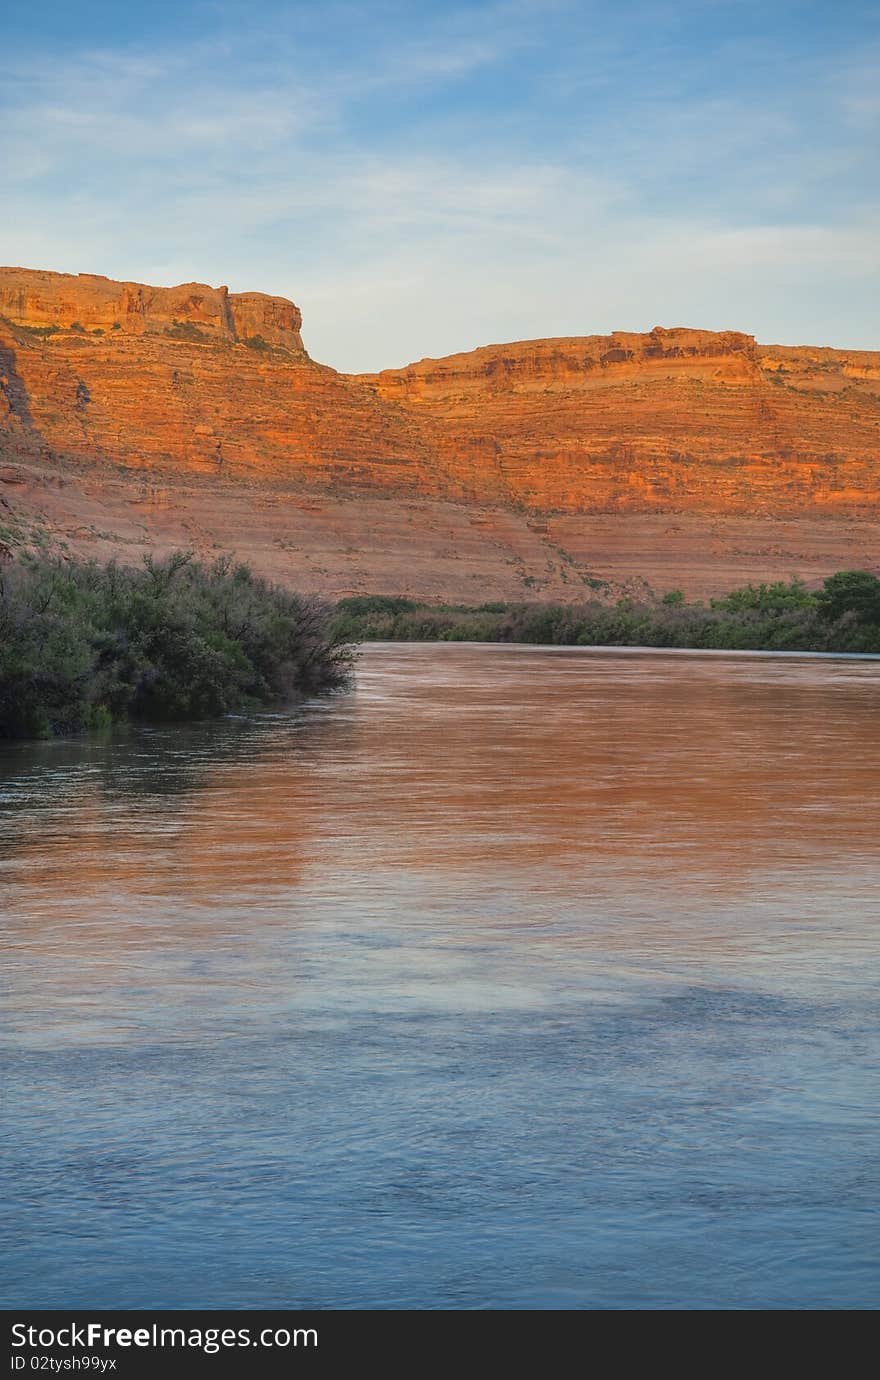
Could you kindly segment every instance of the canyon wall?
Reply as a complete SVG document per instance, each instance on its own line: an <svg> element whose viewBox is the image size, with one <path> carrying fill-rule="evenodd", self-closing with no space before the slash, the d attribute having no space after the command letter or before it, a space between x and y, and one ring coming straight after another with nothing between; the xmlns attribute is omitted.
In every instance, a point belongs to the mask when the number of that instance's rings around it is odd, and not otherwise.
<svg viewBox="0 0 880 1380"><path fill-rule="evenodd" d="M300 309L286 299L257 293L230 294L227 287L213 288L196 282L169 288L158 288L131 282L117 282L99 275L73 275L4 267L0 272L0 315L17 325L42 334L57 331L101 336L109 331L132 335L154 334L208 342L245 340L256 336L294 352L302 352Z"/></svg>
<svg viewBox="0 0 880 1380"><path fill-rule="evenodd" d="M242 475L260 481L298 476L308 485L384 488L392 471L422 490L431 488L431 460L404 413L379 401L372 390L310 360L302 347L300 309L284 299L255 293L236 294L198 284L162 289L98 278L0 269L0 376L0 410L5 396L8 424L18 418L21 444L38 437L44 453L178 476L187 472Z"/></svg>
<svg viewBox="0 0 880 1380"><path fill-rule="evenodd" d="M749 578L819 577L845 565L878 566L880 550L880 352L760 345L749 335L678 328L497 345L372 375L346 376L311 360L302 346L300 310L286 299L195 284L167 288L22 269L0 269L0 547L38 541L66 544L66 549L131 560L151 545L235 550L270 575L331 594L385 590L449 599L581 597L602 582L712 594Z"/></svg>
<svg viewBox="0 0 880 1380"><path fill-rule="evenodd" d="M381 399L398 403L421 421L448 473L481 496L555 512L686 512L796 515L857 513L880 506L880 353L766 347L744 334L656 328L648 334L547 340L489 347L363 378Z"/></svg>

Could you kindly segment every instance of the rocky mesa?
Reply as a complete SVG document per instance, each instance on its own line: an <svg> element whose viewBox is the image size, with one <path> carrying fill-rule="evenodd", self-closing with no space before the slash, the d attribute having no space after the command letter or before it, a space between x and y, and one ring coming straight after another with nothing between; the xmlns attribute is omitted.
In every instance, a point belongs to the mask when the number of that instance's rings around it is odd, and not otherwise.
<svg viewBox="0 0 880 1380"><path fill-rule="evenodd" d="M80 330L83 334L102 335L108 330L137 335L161 334L174 336L175 331L199 332L206 340L245 341L256 336L284 348L302 352L300 310L288 300L259 293L230 294L227 287L212 288L197 282L164 289L131 282L117 282L99 275L75 275L12 268L0 270L0 314L25 329L46 334Z"/></svg>
<svg viewBox="0 0 880 1380"><path fill-rule="evenodd" d="M762 347L746 334L658 328L646 333L535 341L487 348L364 378L382 399L400 404L423 421L446 468L463 484L537 510L575 512L656 510L809 515L850 511L879 504L880 353Z"/></svg>
<svg viewBox="0 0 880 1380"><path fill-rule="evenodd" d="M880 352L760 345L749 335L675 328L495 345L372 375L346 376L311 360L303 347L300 310L284 298L191 284L165 289L99 277L12 268L0 270L0 542L59 541L78 551L131 559L148 546L191 545L204 552L233 549L270 575L331 594L377 591L473 601L489 598L578 598L598 580L712 594L748 579L821 576L844 565L878 566L880 551Z"/></svg>

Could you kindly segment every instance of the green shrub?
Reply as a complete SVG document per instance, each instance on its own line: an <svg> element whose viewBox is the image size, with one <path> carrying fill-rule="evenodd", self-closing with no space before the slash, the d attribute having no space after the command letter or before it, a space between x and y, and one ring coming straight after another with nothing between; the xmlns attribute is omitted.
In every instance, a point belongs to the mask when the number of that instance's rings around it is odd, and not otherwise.
<svg viewBox="0 0 880 1380"><path fill-rule="evenodd" d="M626 596L613 603L594 598L579 604L524 603L518 604L489 603L476 608L460 606L431 606L387 596L362 596L337 603L334 627L349 640L461 640L585 646L611 645L746 650L880 652L880 580L867 572L844 572L830 577L816 594L798 579L746 586L705 604L687 602L680 590L658 598Z"/></svg>
<svg viewBox="0 0 880 1380"><path fill-rule="evenodd" d="M819 612L823 619L834 621L846 617L861 625L880 625L880 578L864 570L839 572L825 580L823 589L818 596Z"/></svg>
<svg viewBox="0 0 880 1380"><path fill-rule="evenodd" d="M366 615L383 614L394 614L414 610L420 606L416 600L402 596L368 595L366 596L349 596L338 601L336 605L337 612L361 617Z"/></svg>
<svg viewBox="0 0 880 1380"><path fill-rule="evenodd" d="M126 718L185 719L236 711L346 684L352 651L331 632L328 605L287 592L255 576L249 568L224 557L206 566L188 553L177 553L160 562L147 557L140 569L32 557L4 567L0 581L0 737L32 737L73 732Z"/></svg>
<svg viewBox="0 0 880 1380"><path fill-rule="evenodd" d="M194 323L180 321L174 318L171 326L165 328L164 334L170 338L193 343L210 343L212 339L210 333L201 329Z"/></svg>

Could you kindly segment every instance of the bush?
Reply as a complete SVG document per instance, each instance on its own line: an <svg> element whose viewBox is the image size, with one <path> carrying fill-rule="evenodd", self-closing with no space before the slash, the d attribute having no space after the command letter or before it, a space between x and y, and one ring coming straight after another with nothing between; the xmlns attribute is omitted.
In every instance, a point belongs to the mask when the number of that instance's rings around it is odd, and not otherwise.
<svg viewBox="0 0 880 1380"><path fill-rule="evenodd" d="M171 326L165 328L164 334L171 339L195 343L210 343L213 338L211 334L194 323L187 321L180 321L174 318Z"/></svg>
<svg viewBox="0 0 880 1380"><path fill-rule="evenodd" d="M397 620L399 615L426 608L413 600L402 596L371 595L367 596L353 596L342 599L336 605L333 628L335 635L344 641L373 640L405 640Z"/></svg>
<svg viewBox="0 0 880 1380"><path fill-rule="evenodd" d="M595 598L580 604L485 604L477 608L461 606L431 606L385 596L366 596L339 601L333 626L349 640L462 640L586 646L611 645L746 650L880 652L880 579L866 572L842 572L827 579L819 593L811 592L801 580L746 586L705 604L688 603L680 591L673 591L656 600L625 597L612 604Z"/></svg>
<svg viewBox="0 0 880 1380"><path fill-rule="evenodd" d="M823 590L818 597L819 612L824 619L832 621L847 617L861 625L880 625L880 578L866 571L859 570L839 572L825 581Z"/></svg>
<svg viewBox="0 0 880 1380"><path fill-rule="evenodd" d="M227 556L205 566L189 553L178 553L160 562L147 557L141 569L31 557L4 568L0 582L0 737L33 737L69 733L127 718L186 719L237 711L346 684L353 654L329 629L329 606L273 586Z"/></svg>

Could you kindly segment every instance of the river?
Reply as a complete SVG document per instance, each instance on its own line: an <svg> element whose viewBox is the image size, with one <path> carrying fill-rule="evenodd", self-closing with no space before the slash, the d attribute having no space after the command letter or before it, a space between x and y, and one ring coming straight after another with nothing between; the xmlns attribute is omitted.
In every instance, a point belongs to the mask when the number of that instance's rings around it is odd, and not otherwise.
<svg viewBox="0 0 880 1380"><path fill-rule="evenodd" d="M434 644L366 647L353 690L280 712L187 727L140 728L82 740L0 746L0 878L5 954L3 1048L7 1244L1 1264L5 1308L724 1309L866 1309L878 1305L878 964L880 904L880 662L831 658L646 653Z"/></svg>

